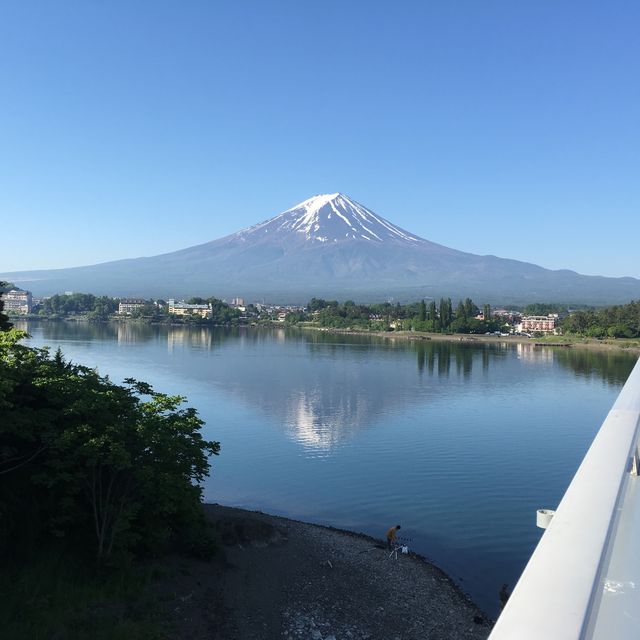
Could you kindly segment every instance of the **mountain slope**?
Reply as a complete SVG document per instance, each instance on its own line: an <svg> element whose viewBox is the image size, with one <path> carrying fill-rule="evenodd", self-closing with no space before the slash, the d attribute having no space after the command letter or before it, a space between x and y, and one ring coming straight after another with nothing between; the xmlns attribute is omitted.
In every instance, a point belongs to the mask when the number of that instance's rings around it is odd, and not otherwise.
<svg viewBox="0 0 640 640"><path fill-rule="evenodd" d="M391 223L343 194L337 193L313 197L270 219L226 237L182 250L152 257L123 260L84 267L3 274L0 278L32 290L37 295L46 295L67 290L92 292L97 294L173 297L193 295L228 297L238 296L287 302L303 302L312 296L366 299L389 297L405 299L445 295L497 302L559 301L596 304L623 302L640 297L640 279L585 276L567 270L553 271L528 263L462 252L423 239Z"/></svg>

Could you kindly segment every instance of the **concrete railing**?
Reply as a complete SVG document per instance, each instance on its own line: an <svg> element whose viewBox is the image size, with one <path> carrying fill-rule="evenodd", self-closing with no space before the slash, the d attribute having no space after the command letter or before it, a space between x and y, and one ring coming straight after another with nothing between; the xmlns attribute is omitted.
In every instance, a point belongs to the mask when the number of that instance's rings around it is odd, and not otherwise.
<svg viewBox="0 0 640 640"><path fill-rule="evenodd" d="M583 640L593 637L593 629L604 590L606 565L617 537L617 524L622 507L622 497L630 493L629 484L640 482L637 473L640 412L640 363L639 359L595 438L525 569L490 636L490 640ZM632 502L625 501L623 509L640 509L640 501L635 498L638 484L633 484ZM636 628L636 634L631 636L611 628L609 638L619 640L629 637L640 637L640 628ZM636 545L640 555L640 541ZM640 588L640 574L637 578Z"/></svg>

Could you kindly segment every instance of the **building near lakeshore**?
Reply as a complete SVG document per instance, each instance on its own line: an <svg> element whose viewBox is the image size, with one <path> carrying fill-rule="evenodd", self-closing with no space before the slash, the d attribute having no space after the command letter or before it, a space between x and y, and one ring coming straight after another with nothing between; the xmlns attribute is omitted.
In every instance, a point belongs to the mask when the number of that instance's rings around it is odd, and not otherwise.
<svg viewBox="0 0 640 640"><path fill-rule="evenodd" d="M212 304L188 304L183 301L177 302L173 299L168 300L168 312L170 315L183 316L189 316L196 315L204 318L208 318L212 317Z"/></svg>
<svg viewBox="0 0 640 640"><path fill-rule="evenodd" d="M554 333L556 329L558 318L558 314L552 314L548 316L526 316L522 317L521 321L517 326L517 330L521 332L531 332Z"/></svg>
<svg viewBox="0 0 640 640"><path fill-rule="evenodd" d="M31 312L33 305L32 293L29 291L18 289L11 289L3 295L4 308L5 312L15 314L25 315Z"/></svg>
<svg viewBox="0 0 640 640"><path fill-rule="evenodd" d="M143 299L121 299L119 303L118 314L125 315L130 315L136 311L142 308L147 302Z"/></svg>

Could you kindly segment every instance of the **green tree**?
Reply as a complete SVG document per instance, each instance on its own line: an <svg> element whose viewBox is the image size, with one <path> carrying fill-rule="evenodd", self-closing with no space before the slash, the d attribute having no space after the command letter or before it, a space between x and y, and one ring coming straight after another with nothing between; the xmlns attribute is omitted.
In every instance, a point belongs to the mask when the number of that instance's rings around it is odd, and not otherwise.
<svg viewBox="0 0 640 640"><path fill-rule="evenodd" d="M427 317L432 326L432 331L438 331L440 328L440 324L436 305L435 300L432 300L429 305Z"/></svg>
<svg viewBox="0 0 640 640"><path fill-rule="evenodd" d="M475 304L470 298L466 298L464 302L465 310L465 315L467 319L476 318L474 317L478 315L479 311L478 307Z"/></svg>
<svg viewBox="0 0 640 640"><path fill-rule="evenodd" d="M219 443L203 439L200 430L203 423L194 408L181 408L184 398L155 392L149 385L130 379L118 386L92 369L66 361L59 351L52 357L46 349L32 349L19 343L25 333L14 330L0 333L0 510L3 515L0 532L0 552L11 552L9 541L19 539L32 545L61 537L82 546L92 539L95 556L100 564L117 554L159 553L191 531L203 532L204 522L199 505L202 494L200 484L209 469L208 456L219 453Z"/></svg>
<svg viewBox="0 0 640 640"><path fill-rule="evenodd" d="M634 332L628 325L624 324L616 324L608 327L607 333L610 337L621 338L631 338L635 336Z"/></svg>
<svg viewBox="0 0 640 640"><path fill-rule="evenodd" d="M419 303L418 319L420 322L424 322L427 318L427 308L424 299Z"/></svg>
<svg viewBox="0 0 640 640"><path fill-rule="evenodd" d="M8 290L8 283L0 281L0 331L8 330L12 326L7 315L3 313L4 309L4 303L2 299L2 296L5 291Z"/></svg>
<svg viewBox="0 0 640 640"><path fill-rule="evenodd" d="M307 309L310 313L324 309L327 305L327 301L323 299L319 299L314 297L308 302Z"/></svg>
<svg viewBox="0 0 640 640"><path fill-rule="evenodd" d="M159 308L151 301L145 301L145 303L140 307L134 310L131 315L135 318L140 318L154 316L159 315ZM194 304L201 304L199 303L191 303Z"/></svg>
<svg viewBox="0 0 640 640"><path fill-rule="evenodd" d="M567 317L563 318L560 325L564 333L572 333L594 337L640 337L640 301L631 301L630 303L597 309L583 309L571 312Z"/></svg>
<svg viewBox="0 0 640 640"><path fill-rule="evenodd" d="M453 319L451 298L441 298L439 306L439 315L441 329L447 330Z"/></svg>

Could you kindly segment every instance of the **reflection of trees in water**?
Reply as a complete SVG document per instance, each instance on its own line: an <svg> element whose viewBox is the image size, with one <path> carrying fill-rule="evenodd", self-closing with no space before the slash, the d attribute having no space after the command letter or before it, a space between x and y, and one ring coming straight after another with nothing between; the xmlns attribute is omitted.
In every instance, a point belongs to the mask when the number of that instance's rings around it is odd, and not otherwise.
<svg viewBox="0 0 640 640"><path fill-rule="evenodd" d="M87 341L91 340L114 341L118 340L117 331L117 326L111 323L78 321L52 321L31 323L31 320L28 324L27 331L36 324L42 330L42 336L45 341L50 341L54 342L63 341Z"/></svg>
<svg viewBox="0 0 640 640"><path fill-rule="evenodd" d="M92 340L126 342L145 342L157 338L160 327L139 322L103 322L69 321L57 321L37 322L42 332L42 336L45 341L88 341Z"/></svg>
<svg viewBox="0 0 640 640"><path fill-rule="evenodd" d="M287 331L287 338L288 340L297 336L308 344L331 345L340 346L345 344L369 346L379 344L383 345L387 344L391 341L396 344L406 343L406 340L400 340L396 339L390 334L389 338L372 335L351 334L341 333L334 333L326 331L308 330L300 330L292 329Z"/></svg>
<svg viewBox="0 0 640 640"><path fill-rule="evenodd" d="M480 359L483 370L487 371L491 360L507 356L507 351L501 344L480 344L458 343L451 341L434 341L430 342L412 341L408 343L416 352L419 373L426 371L432 376L436 370L439 376L449 377L452 362L455 362L457 375L467 379L471 376L475 359Z"/></svg>
<svg viewBox="0 0 640 640"><path fill-rule="evenodd" d="M455 355L456 367L458 375L462 374L463 378L467 378L471 375L473 364L473 350L469 348L465 348L456 350Z"/></svg>
<svg viewBox="0 0 640 640"><path fill-rule="evenodd" d="M22 324L20 328L33 331L36 325L41 332L43 341L52 343L68 341L97 341L127 343L139 343L152 341L165 342L172 348L183 346L193 346L208 349L216 348L228 340L237 339L253 341L261 338L256 332L203 326L195 324L191 325L160 325L131 321L109 322L61 321L31 321Z"/></svg>
<svg viewBox="0 0 640 640"><path fill-rule="evenodd" d="M635 354L613 351L593 351L585 349L559 348L555 352L556 361L564 367L571 370L578 375L589 378L597 377L611 384L620 385L626 381L637 359Z"/></svg>

